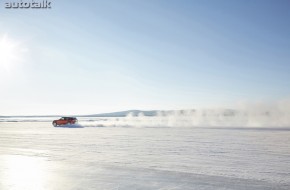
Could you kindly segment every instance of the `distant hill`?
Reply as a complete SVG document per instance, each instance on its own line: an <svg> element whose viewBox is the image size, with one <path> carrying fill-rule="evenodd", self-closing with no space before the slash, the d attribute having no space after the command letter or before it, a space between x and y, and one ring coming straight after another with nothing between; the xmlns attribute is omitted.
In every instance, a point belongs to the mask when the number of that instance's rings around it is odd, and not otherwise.
<svg viewBox="0 0 290 190"><path fill-rule="evenodd" d="M84 115L49 115L19 116L0 116L0 118L8 118L23 117L27 118L40 117L60 117L64 116L81 117L116 117L137 116L154 116L161 115L165 116L172 115L180 115L192 113L193 113L199 110L190 109L192 110L152 110L148 111L138 110L131 110L115 112L107 113L94 114ZM234 116L240 113L240 114L243 113L236 110L230 109L212 110L208 109L210 110L201 110L200 114L204 115L202 116L207 116L219 114L226 116Z"/></svg>
<svg viewBox="0 0 290 190"><path fill-rule="evenodd" d="M130 110L117 112L105 113L98 114L82 115L76 115L76 117L125 117L129 115L132 116L154 116L161 115L165 116L172 115L181 115L185 114L186 115L191 114L199 110L191 109L187 109L189 110L152 110L148 111L138 110ZM201 110L200 114L204 115L202 116L219 115L230 116L234 116L237 114L239 114L239 111L231 109L227 109L215 110L207 109L209 110Z"/></svg>
<svg viewBox="0 0 290 190"><path fill-rule="evenodd" d="M95 114L83 115L37 115L19 116L0 116L0 118L8 118L23 117L27 118L40 117L60 117L64 116L81 117L125 117L129 115L134 116L144 115L145 116L156 116L158 111L156 110L149 111L135 110L129 110L125 111L116 112L106 113Z"/></svg>

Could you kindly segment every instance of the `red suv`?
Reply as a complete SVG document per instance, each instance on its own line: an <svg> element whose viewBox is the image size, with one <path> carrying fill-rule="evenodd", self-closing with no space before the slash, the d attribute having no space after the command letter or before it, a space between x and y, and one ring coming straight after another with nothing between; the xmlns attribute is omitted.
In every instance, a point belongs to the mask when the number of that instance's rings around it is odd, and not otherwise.
<svg viewBox="0 0 290 190"><path fill-rule="evenodd" d="M59 125L75 124L76 124L78 120L76 119L78 118L72 117L61 117L60 119L56 120L55 119L52 123L54 127L55 125L55 127Z"/></svg>

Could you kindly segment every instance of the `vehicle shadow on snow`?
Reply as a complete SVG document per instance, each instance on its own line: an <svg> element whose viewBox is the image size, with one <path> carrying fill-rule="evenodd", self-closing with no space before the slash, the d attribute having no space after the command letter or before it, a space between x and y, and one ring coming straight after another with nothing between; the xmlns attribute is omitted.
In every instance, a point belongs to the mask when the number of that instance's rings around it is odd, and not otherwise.
<svg viewBox="0 0 290 190"><path fill-rule="evenodd" d="M57 128L84 128L84 126L77 124L67 124L65 125L61 125L54 127Z"/></svg>

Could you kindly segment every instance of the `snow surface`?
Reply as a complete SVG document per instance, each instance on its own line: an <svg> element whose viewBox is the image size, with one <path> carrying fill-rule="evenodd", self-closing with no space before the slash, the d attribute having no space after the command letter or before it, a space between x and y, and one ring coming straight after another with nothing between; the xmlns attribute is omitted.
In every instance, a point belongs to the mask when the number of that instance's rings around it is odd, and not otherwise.
<svg viewBox="0 0 290 190"><path fill-rule="evenodd" d="M39 190L44 189L51 190L88 190L92 189L111 190L146 190L150 189L167 190L206 189L235 189L239 190L246 189L264 190L273 189L290 189L290 128L284 128L216 127L177 127L159 126L137 127L126 125L104 125L106 119L87 119L79 122L78 127L53 127L50 122L45 121L37 122L0 122L0 190ZM99 121L102 125L95 125Z"/></svg>

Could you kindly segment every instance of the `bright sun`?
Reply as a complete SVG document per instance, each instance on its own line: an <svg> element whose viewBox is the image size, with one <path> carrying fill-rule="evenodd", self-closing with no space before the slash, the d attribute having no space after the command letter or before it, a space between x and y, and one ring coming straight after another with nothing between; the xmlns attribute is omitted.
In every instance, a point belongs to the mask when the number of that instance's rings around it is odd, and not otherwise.
<svg viewBox="0 0 290 190"><path fill-rule="evenodd" d="M7 35L2 36L4 37L0 37L0 67L1 71L3 68L4 70L9 71L15 66L19 63L23 61L23 49L20 44L9 38L8 37Z"/></svg>

